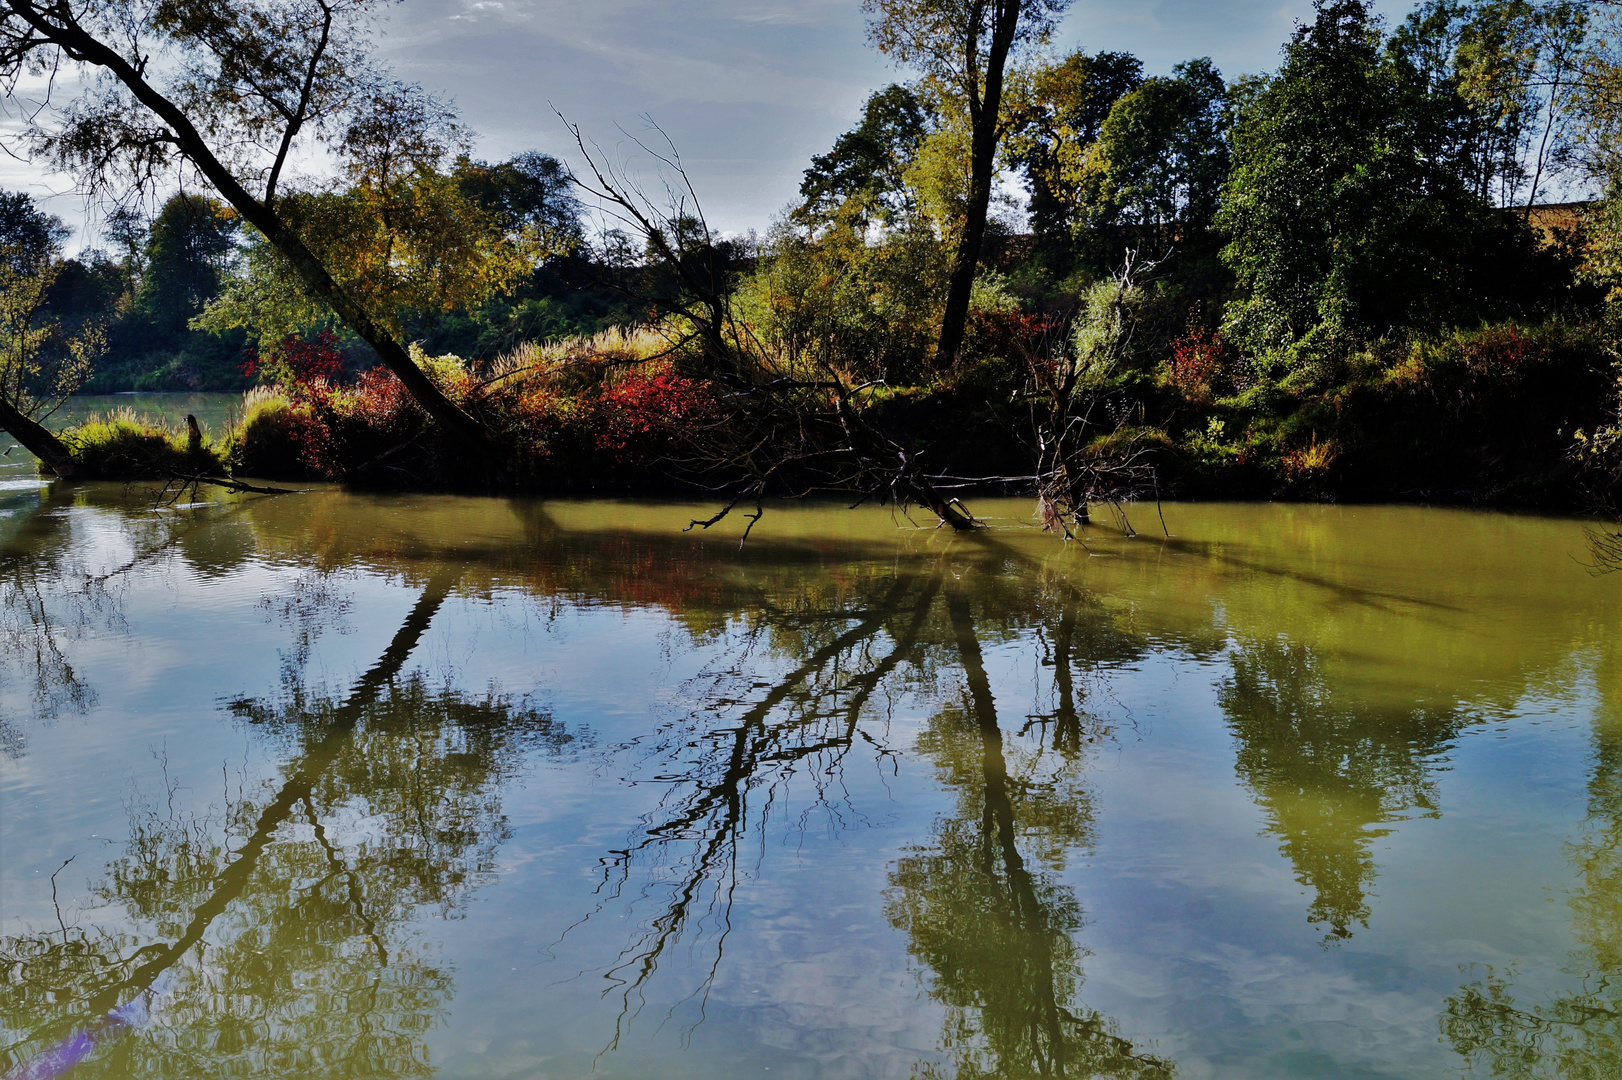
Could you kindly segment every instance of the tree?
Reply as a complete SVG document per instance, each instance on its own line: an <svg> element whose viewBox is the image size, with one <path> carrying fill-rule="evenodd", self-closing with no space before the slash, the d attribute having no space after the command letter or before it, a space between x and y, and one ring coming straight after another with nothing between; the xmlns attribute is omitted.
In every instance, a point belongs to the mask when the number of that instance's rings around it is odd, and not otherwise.
<svg viewBox="0 0 1622 1080"><path fill-rule="evenodd" d="M1098 139L1079 169L1065 171L1076 180L1078 189L1094 193L1093 214L1109 222L1139 226L1164 244L1180 238L1185 244L1203 235L1213 221L1229 164L1225 136L1226 85L1208 57L1176 65L1172 77L1152 77L1116 100L1099 130Z"/></svg>
<svg viewBox="0 0 1622 1080"><path fill-rule="evenodd" d="M14 270L24 272L50 261L58 253L61 243L72 234L61 220L40 210L26 192L0 191L0 249Z"/></svg>
<svg viewBox="0 0 1622 1080"><path fill-rule="evenodd" d="M1229 336L1257 357L1280 357L1309 338L1339 341L1413 325L1443 323L1478 313L1485 299L1508 291L1516 262L1530 256L1530 234L1506 221L1471 188L1457 157L1438 157L1426 120L1433 115L1413 67L1386 53L1381 25L1364 0L1318 0L1316 20L1297 29L1278 75L1243 90L1231 139L1233 162L1216 222L1229 238L1222 257L1235 274L1242 294L1228 309Z"/></svg>
<svg viewBox="0 0 1622 1080"><path fill-rule="evenodd" d="M863 233L871 221L890 226L912 209L913 200L905 185L905 173L929 131L931 117L921 97L909 86L894 84L871 94L864 106L862 122L855 128L839 136L830 152L813 158L800 187L803 203L794 211L794 219L813 225L824 225L844 217Z"/></svg>
<svg viewBox="0 0 1622 1080"><path fill-rule="evenodd" d="M956 237L936 359L938 366L954 363L963 341L974 280L986 226L998 149L1009 128L1002 105L1007 64L1017 50L1043 44L1070 0L862 0L869 19L869 37L880 51L916 68L962 106L969 120L968 194L961 234Z"/></svg>
<svg viewBox="0 0 1622 1080"><path fill-rule="evenodd" d="M47 466L60 475L72 474L71 454L67 446L40 423L85 381L92 360L100 351L103 340L99 324L84 325L73 335L48 310L52 289L62 269L60 246L68 231L60 220L40 212L27 194L0 192L0 424Z"/></svg>
<svg viewBox="0 0 1622 1080"><path fill-rule="evenodd" d="M1039 243L1050 249L1069 248L1078 213L1073 173L1084 161L1116 101L1142 84L1142 63L1129 53L1101 52L1091 57L1079 50L1056 63L1037 66L1017 79L1012 121L1004 152L1011 163L1022 172L1031 191L1029 210L1032 228Z"/></svg>
<svg viewBox="0 0 1622 1080"><path fill-rule="evenodd" d="M479 183L443 168L466 136L447 111L409 89L381 91L344 135L347 163L342 184L290 193L281 199L281 215L349 296L363 305L395 341L405 337L409 319L427 313L439 314L474 307L526 275L547 252L575 243L573 236L547 231L535 193L514 190L527 179L513 169L506 178ZM303 288L298 271L272 242L251 244L243 270L195 325L218 332L236 326L246 327L266 357L279 353L283 342L331 328L333 309Z"/></svg>
<svg viewBox="0 0 1622 1080"><path fill-rule="evenodd" d="M574 251L583 242L584 232L580 221L584 210L572 189L568 168L552 155L530 150L496 165L459 156L452 173L463 195L486 212L494 215L502 230L513 240L538 239L545 254L564 254Z"/></svg>
<svg viewBox="0 0 1622 1080"><path fill-rule="evenodd" d="M97 0L76 6L39 0L0 0L0 74L13 98L21 77L68 68L82 73L79 93L68 103L29 111L27 137L31 150L58 168L75 173L92 193L116 193L149 186L177 165L197 172L283 259L305 293L330 308L365 342L452 437L489 455L493 452L485 427L447 398L415 364L383 318L349 282L343 284L286 213L289 163L296 147L325 142L352 167L367 170L399 160L408 163L443 123L445 109L419 89L393 81L369 56L370 16L381 0L224 0L206 5L167 0L139 6Z"/></svg>
<svg viewBox="0 0 1622 1080"><path fill-rule="evenodd" d="M1431 0L1415 9L1393 33L1387 49L1394 61L1405 69L1420 98L1416 105L1427 110L1423 125L1428 137L1427 153L1438 160L1452 160L1479 197L1505 205L1512 201L1526 179L1521 160L1536 103L1523 71L1525 4L1495 2L1474 6L1454 0Z"/></svg>
<svg viewBox="0 0 1622 1080"><path fill-rule="evenodd" d="M239 221L231 210L215 200L196 193L178 193L167 200L149 228L144 249L144 272L135 303L159 335L172 338L185 332L187 325L219 291L227 266L235 252Z"/></svg>

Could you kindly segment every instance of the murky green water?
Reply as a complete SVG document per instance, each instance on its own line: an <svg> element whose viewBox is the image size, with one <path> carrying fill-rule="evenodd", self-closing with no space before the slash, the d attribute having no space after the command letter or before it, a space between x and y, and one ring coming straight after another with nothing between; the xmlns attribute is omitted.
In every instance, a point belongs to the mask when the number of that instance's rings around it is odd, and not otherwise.
<svg viewBox="0 0 1622 1080"><path fill-rule="evenodd" d="M679 532L698 507L309 493L156 508L137 485L0 492L6 656L0 695L0 1068L142 1077L1622 1076L1622 580L1587 575L1580 522L1411 508L1168 505L1166 540L1151 509L1134 514L1143 536L1063 545L1021 524L1026 503L977 503L1000 527L972 538L910 527L881 510L772 509L740 554L732 521L708 535Z"/></svg>

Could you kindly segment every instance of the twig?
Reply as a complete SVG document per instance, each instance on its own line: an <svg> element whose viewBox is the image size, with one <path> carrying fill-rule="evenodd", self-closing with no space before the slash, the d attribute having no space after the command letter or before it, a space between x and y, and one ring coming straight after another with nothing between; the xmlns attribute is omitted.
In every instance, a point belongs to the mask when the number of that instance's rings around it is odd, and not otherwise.
<svg viewBox="0 0 1622 1080"><path fill-rule="evenodd" d="M292 494L307 489L291 489L257 486L233 478L177 473L170 474L170 481L178 480L185 484L209 484L222 487L230 491L242 493L252 493L269 495Z"/></svg>

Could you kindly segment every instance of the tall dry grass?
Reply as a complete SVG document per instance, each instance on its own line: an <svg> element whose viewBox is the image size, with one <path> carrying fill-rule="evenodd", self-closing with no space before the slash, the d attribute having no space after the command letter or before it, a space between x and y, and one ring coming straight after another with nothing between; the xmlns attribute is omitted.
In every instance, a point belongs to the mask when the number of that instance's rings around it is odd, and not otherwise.
<svg viewBox="0 0 1622 1080"><path fill-rule="evenodd" d="M627 369L672 355L681 339L658 327L639 326L634 328L613 327L590 336L573 336L542 343L526 342L494 359L488 370L485 384L488 389L511 390L533 384L567 386L589 383L615 384Z"/></svg>

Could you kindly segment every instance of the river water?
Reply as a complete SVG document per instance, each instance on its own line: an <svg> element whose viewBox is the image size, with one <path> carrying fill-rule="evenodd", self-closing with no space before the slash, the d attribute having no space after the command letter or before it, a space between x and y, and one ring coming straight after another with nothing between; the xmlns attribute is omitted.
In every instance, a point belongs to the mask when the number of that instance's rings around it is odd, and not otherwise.
<svg viewBox="0 0 1622 1080"><path fill-rule="evenodd" d="M682 533L709 506L305 492L275 497L190 493L160 504L143 485L39 486L14 477L0 495L4 643L0 728L0 1072L38 1077L1274 1077L1613 1076L1622 1074L1622 581L1588 574L1580 521L1418 508L1172 504L1132 509L1135 538L1102 524L1068 545L1030 527L1027 502L976 502L993 529L957 537L872 507L772 506L741 551L742 520Z"/></svg>

